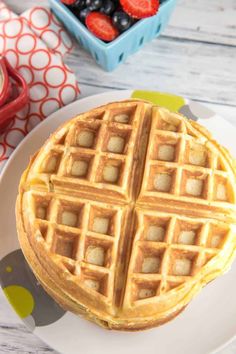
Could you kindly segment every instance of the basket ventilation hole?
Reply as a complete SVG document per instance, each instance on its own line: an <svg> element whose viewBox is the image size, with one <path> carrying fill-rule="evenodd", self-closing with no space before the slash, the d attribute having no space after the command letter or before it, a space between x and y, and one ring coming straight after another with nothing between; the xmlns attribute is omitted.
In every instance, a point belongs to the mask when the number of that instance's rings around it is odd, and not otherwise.
<svg viewBox="0 0 236 354"><path fill-rule="evenodd" d="M161 30L161 25L160 23L157 27L156 32L157 35Z"/></svg>
<svg viewBox="0 0 236 354"><path fill-rule="evenodd" d="M98 62L99 58L98 60L98 56L96 52L95 51L94 55L97 62Z"/></svg>
<svg viewBox="0 0 236 354"><path fill-rule="evenodd" d="M121 54L120 54L119 58L119 62L122 62L124 55L124 53L123 53Z"/></svg>
<svg viewBox="0 0 236 354"><path fill-rule="evenodd" d="M144 41L144 37L142 37L139 42L139 46L141 46L142 45Z"/></svg>

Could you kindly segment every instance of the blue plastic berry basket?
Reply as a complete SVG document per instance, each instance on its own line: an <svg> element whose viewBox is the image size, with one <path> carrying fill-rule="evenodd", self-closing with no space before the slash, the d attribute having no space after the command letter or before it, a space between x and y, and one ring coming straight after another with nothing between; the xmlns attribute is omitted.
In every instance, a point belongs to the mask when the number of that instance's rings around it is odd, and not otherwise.
<svg viewBox="0 0 236 354"><path fill-rule="evenodd" d="M110 43L106 43L100 40L93 35L60 0L49 0L50 5L54 13L76 39L82 47L89 51L98 64L103 67L107 71L112 71L120 64L125 61L127 57L137 51L146 43L159 36L164 29L168 22L171 14L174 9L177 0L167 0L163 3L161 5L157 14L156 15L139 21L126 31Z"/></svg>

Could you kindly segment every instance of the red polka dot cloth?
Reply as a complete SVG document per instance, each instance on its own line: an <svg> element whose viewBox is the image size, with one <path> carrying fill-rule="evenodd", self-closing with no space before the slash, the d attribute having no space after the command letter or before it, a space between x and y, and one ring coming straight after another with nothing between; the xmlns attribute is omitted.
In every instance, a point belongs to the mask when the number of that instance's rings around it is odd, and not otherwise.
<svg viewBox="0 0 236 354"><path fill-rule="evenodd" d="M0 1L0 55L4 55L10 63L25 79L29 86L30 100L28 105L21 111L17 113L5 132L0 135L0 172L6 161L19 142L40 122L53 112L73 101L78 97L79 91L78 84L74 74L67 65L64 64L63 57L72 49L73 44L70 38L61 24L56 18L49 8L41 7L37 7L30 9L18 16L8 9L4 2Z"/></svg>

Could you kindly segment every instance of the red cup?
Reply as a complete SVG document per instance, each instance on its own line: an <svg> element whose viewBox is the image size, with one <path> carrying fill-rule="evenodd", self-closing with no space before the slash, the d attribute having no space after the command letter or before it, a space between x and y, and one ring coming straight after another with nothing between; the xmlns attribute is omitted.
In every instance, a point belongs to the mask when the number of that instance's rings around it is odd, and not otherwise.
<svg viewBox="0 0 236 354"><path fill-rule="evenodd" d="M17 112L21 110L27 104L29 100L29 90L26 82L22 76L14 69L12 67L9 63L5 57L0 57L0 132L2 133L9 124L11 120ZM13 95L12 85L12 81L14 82L17 88L17 93Z"/></svg>
<svg viewBox="0 0 236 354"><path fill-rule="evenodd" d="M5 63L3 60L3 58L0 58L0 107L5 103L11 94L11 87L9 78L8 73L6 68Z"/></svg>

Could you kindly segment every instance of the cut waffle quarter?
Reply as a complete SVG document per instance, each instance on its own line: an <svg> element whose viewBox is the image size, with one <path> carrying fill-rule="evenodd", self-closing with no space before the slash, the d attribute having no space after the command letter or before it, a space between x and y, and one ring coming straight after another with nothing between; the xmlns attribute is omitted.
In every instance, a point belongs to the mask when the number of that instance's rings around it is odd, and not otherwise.
<svg viewBox="0 0 236 354"><path fill-rule="evenodd" d="M45 289L62 307L95 322L105 328L121 330L141 330L160 325L176 317L206 284L229 269L235 255L236 237L236 182L235 163L228 152L214 140L208 131L197 123L175 113L141 100L130 100L111 103L80 115L63 124L45 143L31 160L20 181L16 208L17 230L23 252L34 273Z"/></svg>

